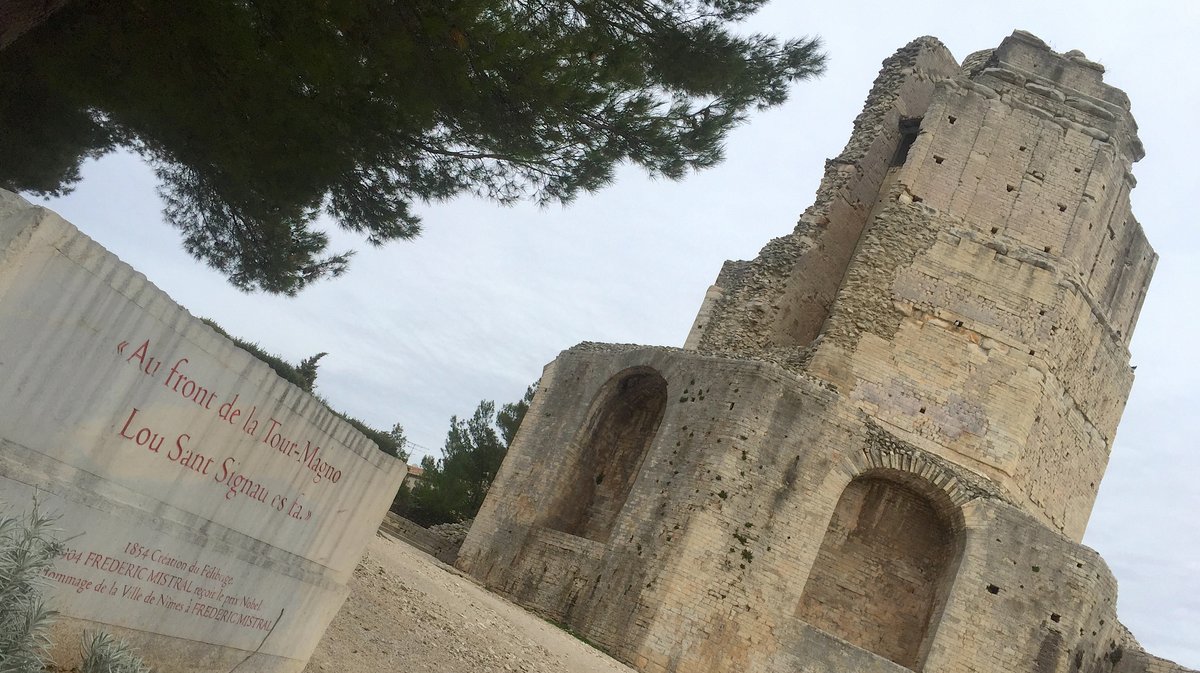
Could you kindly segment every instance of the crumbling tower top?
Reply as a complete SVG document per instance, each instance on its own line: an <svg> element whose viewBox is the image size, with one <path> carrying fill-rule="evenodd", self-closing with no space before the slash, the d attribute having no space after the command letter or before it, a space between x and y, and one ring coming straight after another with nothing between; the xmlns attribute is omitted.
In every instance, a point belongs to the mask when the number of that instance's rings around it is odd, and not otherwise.
<svg viewBox="0 0 1200 673"><path fill-rule="evenodd" d="M791 234L770 242L753 262L727 262L699 313L686 347L706 353L765 359L834 385L892 433L992 480L1011 501L1077 540L1082 536L1132 381L1127 347L1157 259L1130 209L1131 165L1144 155L1126 94L1102 81L1104 68L1076 51L1058 54L1030 33L1016 31L997 48L970 55L960 67L942 44L931 37L912 41L885 62L844 151L829 163L816 199Z"/></svg>

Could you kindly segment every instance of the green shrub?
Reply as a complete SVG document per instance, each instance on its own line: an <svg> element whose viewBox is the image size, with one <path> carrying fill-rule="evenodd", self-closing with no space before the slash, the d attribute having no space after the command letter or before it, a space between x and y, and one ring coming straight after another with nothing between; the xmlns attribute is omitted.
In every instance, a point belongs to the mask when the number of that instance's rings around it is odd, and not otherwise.
<svg viewBox="0 0 1200 673"><path fill-rule="evenodd" d="M214 321L207 318L200 318L201 321L273 369L277 375L312 394L331 412L349 424L377 444L378 448L385 453L406 460L408 455L404 448L405 444L402 428L397 424L391 431L383 431L372 427L353 417L333 409L323 397L316 395L314 390L317 373L317 362L328 353L319 353L301 362L299 366L294 366L278 356L267 352L255 343L246 341L230 334Z"/></svg>
<svg viewBox="0 0 1200 673"><path fill-rule="evenodd" d="M44 673L50 662L47 651L51 643L47 631L58 613L46 608L41 594L47 583L43 576L63 550L63 545L56 535L55 516L42 515L36 500L29 514L21 517L0 513L0 673ZM151 672L126 644L103 632L85 635L82 673L147 673Z"/></svg>
<svg viewBox="0 0 1200 673"><path fill-rule="evenodd" d="M82 673L151 673L151 669L137 656L127 644L114 638L105 632L84 635Z"/></svg>
<svg viewBox="0 0 1200 673"><path fill-rule="evenodd" d="M311 392L312 384L297 368L278 356L270 353L261 348L258 344L241 339L230 334L214 321L207 318L200 318L200 321L207 325L272 368L277 375L299 387Z"/></svg>
<svg viewBox="0 0 1200 673"><path fill-rule="evenodd" d="M50 645L47 629L57 613L46 608L41 595L45 584L42 573L49 568L63 548L54 535L54 517L41 515L36 502L31 511L25 518L9 516L0 512L0 670L4 673L42 673L48 661L47 650Z"/></svg>

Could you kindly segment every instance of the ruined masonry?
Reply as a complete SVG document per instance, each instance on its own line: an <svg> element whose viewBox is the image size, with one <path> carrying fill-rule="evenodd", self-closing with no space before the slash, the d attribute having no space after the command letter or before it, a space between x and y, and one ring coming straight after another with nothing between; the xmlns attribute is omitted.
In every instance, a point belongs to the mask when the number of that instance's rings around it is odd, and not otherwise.
<svg viewBox="0 0 1200 673"><path fill-rule="evenodd" d="M1126 95L1102 81L1103 68L1076 51L1058 55L1029 33L1017 31L997 48L969 55L962 65L934 38L918 38L885 61L843 153L828 163L816 200L791 234L771 241L754 261L727 262L704 301L684 349L581 343L548 364L536 399L460 554L458 566L500 593L575 630L617 658L645 672L901 672L1168 673L1186 669L1145 653L1115 616L1116 583L1105 563L1081 541L1133 377L1127 347L1157 258L1130 212L1131 164L1144 156Z"/></svg>

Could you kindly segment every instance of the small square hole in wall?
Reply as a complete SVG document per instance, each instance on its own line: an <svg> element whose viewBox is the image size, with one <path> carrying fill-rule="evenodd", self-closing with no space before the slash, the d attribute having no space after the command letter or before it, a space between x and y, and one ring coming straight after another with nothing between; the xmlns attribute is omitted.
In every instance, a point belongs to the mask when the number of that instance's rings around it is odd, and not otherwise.
<svg viewBox="0 0 1200 673"><path fill-rule="evenodd" d="M1052 613L1050 617L1051 620L1057 623L1061 621L1061 617L1060 615L1056 613Z"/></svg>
<svg viewBox="0 0 1200 673"><path fill-rule="evenodd" d="M1009 192L1013 192L1015 189L1014 185L1009 184L1011 185L1006 185L1006 191Z"/></svg>
<svg viewBox="0 0 1200 673"><path fill-rule="evenodd" d="M1049 246L1047 246L1043 248L1044 252L1049 253L1051 252L1051 247Z"/></svg>
<svg viewBox="0 0 1200 673"><path fill-rule="evenodd" d="M992 227L991 230L990 230L992 234L994 234L998 233L998 228L996 227Z"/></svg>
<svg viewBox="0 0 1200 673"><path fill-rule="evenodd" d="M1065 212L1067 208L1067 206L1063 204L1058 204L1058 208L1059 212Z"/></svg>
<svg viewBox="0 0 1200 673"><path fill-rule="evenodd" d="M987 587L987 591L992 594L998 594L1001 589L997 586L990 583Z"/></svg>
<svg viewBox="0 0 1200 673"><path fill-rule="evenodd" d="M1081 168L1076 167L1074 170L1075 173L1081 173Z"/></svg>
<svg viewBox="0 0 1200 673"><path fill-rule="evenodd" d="M1026 146L1020 146L1019 149L1019 151L1023 152L1027 150Z"/></svg>
<svg viewBox="0 0 1200 673"><path fill-rule="evenodd" d="M949 122L952 126L956 121L957 119L955 116L951 115L947 117Z"/></svg>
<svg viewBox="0 0 1200 673"><path fill-rule="evenodd" d="M942 164L944 161L944 157L936 156L935 154L934 159L936 164Z"/></svg>

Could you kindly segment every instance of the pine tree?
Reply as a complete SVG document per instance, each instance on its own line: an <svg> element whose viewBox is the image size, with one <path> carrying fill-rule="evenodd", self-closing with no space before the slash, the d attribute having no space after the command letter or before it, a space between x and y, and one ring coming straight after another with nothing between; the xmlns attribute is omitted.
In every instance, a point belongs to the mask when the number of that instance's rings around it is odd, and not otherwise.
<svg viewBox="0 0 1200 673"><path fill-rule="evenodd" d="M563 203L609 184L618 165L633 162L655 176L676 179L719 162L725 136L753 110L782 104L791 82L820 74L824 59L817 41L735 33L737 24L757 11L766 0L262 0L144 0L135 3L77 0L0 53L0 187L60 194L78 180L81 161L121 145L136 151L156 167L168 221L181 230L187 251L225 274L238 288L291 294L318 279L344 273L351 253L329 253L327 235L314 227L321 213L374 244L417 236L421 225L413 205L468 193L510 204L519 199Z"/></svg>
<svg viewBox="0 0 1200 673"><path fill-rule="evenodd" d="M314 393L315 383L318 373L318 368L320 359L329 354L325 352L320 352L310 357L303 359L295 369L302 382L301 387L308 392Z"/></svg>
<svg viewBox="0 0 1200 673"><path fill-rule="evenodd" d="M522 399L518 402L506 404L502 407L496 418L496 423L506 448L511 446L523 419L531 404L537 388L537 382L528 387Z"/></svg>
<svg viewBox="0 0 1200 673"><path fill-rule="evenodd" d="M424 475L410 493L398 495L395 505L401 508L400 513L423 525L430 525L473 518L482 504L536 391L535 384L528 388L522 400L504 405L497 414L493 401L482 400L469 420L451 417L451 424L440 461L427 455L422 461Z"/></svg>

